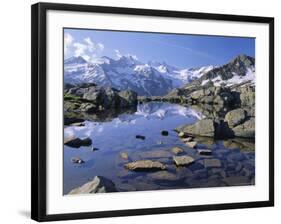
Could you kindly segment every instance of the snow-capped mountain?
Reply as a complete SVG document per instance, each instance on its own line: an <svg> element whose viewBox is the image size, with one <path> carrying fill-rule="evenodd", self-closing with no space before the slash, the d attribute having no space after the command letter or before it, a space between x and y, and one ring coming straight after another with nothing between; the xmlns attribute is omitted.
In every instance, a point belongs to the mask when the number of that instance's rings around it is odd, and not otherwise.
<svg viewBox="0 0 281 224"><path fill-rule="evenodd" d="M199 78L207 72L214 68L214 66L208 66L196 69L179 69L164 62L161 63L157 62L153 62L143 63L138 61L136 57L130 55L126 55L118 58L119 59L114 59L107 57L103 57L99 59L99 63L90 63L80 56L78 57L72 57L64 61L64 82L69 84L90 83L95 83L98 85L109 86L121 90L130 89L136 91L138 95L157 96L165 95L173 89L181 86L194 80Z"/></svg>
<svg viewBox="0 0 281 224"><path fill-rule="evenodd" d="M236 84L247 83L254 86L255 82L255 58L249 56L243 55L239 55L228 63L219 67L217 67L209 71L203 75L198 79L195 81L197 84L206 85L211 82L214 86L222 86L220 85L231 86Z"/></svg>

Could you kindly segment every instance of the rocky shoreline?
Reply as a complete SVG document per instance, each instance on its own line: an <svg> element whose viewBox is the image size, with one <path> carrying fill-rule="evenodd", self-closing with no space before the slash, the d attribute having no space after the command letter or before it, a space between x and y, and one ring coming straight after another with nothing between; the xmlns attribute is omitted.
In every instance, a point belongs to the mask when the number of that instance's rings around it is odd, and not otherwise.
<svg viewBox="0 0 281 224"><path fill-rule="evenodd" d="M80 112L93 113L106 110L113 109L118 109L134 107L137 105L137 95L134 91L128 90L120 91L110 87L105 88L94 84L81 84L76 86L70 85L66 85L64 92L64 112Z"/></svg>
<svg viewBox="0 0 281 224"><path fill-rule="evenodd" d="M137 158L124 151L119 154L123 168L129 172L125 176L131 173L146 173L146 177L153 182L166 181L179 184L183 181L186 185L191 187L227 186L249 184L254 184L254 164L251 152L255 149L255 90L253 86L244 83L230 87L221 87L207 86L195 88L190 86L176 90L163 97L139 97L132 91L119 91L112 88L105 88L90 84L70 87L65 89L64 101L65 125L84 126L83 122L93 116L95 120L104 114L104 120L109 119L107 115L108 111L121 111L134 110L138 104L154 101L176 103L193 108L203 114L204 118L192 124L184 124L174 129L177 133L178 137L188 149L176 146L168 150L144 152ZM127 183L119 185L104 177L96 176L93 180L71 190L68 194L95 193L138 190L137 183L133 186ZM82 139L72 136L64 140L65 145L75 148L83 146L92 146L91 139ZM79 157L75 157L70 160L78 166L86 162ZM233 148L233 150L227 150L223 148L213 148L217 141L222 141L224 147ZM141 190L150 189L158 189L157 185L142 186ZM146 135L142 133L135 138L146 142ZM158 130L162 136L168 136L169 132L165 130ZM242 153L243 150L250 151L249 158ZM223 162L219 158L224 158L228 163Z"/></svg>
<svg viewBox="0 0 281 224"><path fill-rule="evenodd" d="M223 87L207 86L195 88L196 87L190 86L175 90L166 96L162 97L139 97L138 99L140 103L155 101L178 103L189 106L203 113L206 118L191 125L183 125L175 129L178 132L185 132L190 135L207 137L211 137L217 139L225 139L237 137L255 139L255 88L247 82L230 87Z"/></svg>

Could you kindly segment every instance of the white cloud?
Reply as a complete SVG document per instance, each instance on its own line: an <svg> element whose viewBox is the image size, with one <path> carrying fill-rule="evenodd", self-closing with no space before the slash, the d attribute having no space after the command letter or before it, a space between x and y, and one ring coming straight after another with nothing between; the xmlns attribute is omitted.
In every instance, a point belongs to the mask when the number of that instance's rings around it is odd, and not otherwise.
<svg viewBox="0 0 281 224"><path fill-rule="evenodd" d="M104 45L102 43L98 43L97 45L100 50L103 51L104 49Z"/></svg>
<svg viewBox="0 0 281 224"><path fill-rule="evenodd" d="M139 58L135 55L128 54L124 55L118 50L116 49L115 51L114 49L116 57L119 59L124 56L125 57L130 57L137 61L138 59Z"/></svg>
<svg viewBox="0 0 281 224"><path fill-rule="evenodd" d="M95 62L98 57L98 56L104 49L104 45L101 43L96 43L89 37L85 37L82 42L77 42L73 43L73 52L76 57L78 56L82 56L85 60L93 62Z"/></svg>
<svg viewBox="0 0 281 224"><path fill-rule="evenodd" d="M64 53L67 55L69 52L69 48L71 45L74 39L69 33L65 33L64 38Z"/></svg>
<svg viewBox="0 0 281 224"><path fill-rule="evenodd" d="M75 56L78 57L76 56L80 56L84 55L87 48L88 47L84 44L77 42L73 44L74 48L75 48L74 53Z"/></svg>
<svg viewBox="0 0 281 224"><path fill-rule="evenodd" d="M115 50L115 55L116 53L117 58L121 58L123 56L119 50Z"/></svg>

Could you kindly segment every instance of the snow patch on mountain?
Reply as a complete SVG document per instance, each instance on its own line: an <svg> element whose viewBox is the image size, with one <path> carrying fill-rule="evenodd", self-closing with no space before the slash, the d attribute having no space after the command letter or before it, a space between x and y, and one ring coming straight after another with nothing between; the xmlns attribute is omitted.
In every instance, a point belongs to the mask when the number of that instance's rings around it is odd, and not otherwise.
<svg viewBox="0 0 281 224"><path fill-rule="evenodd" d="M206 85L209 81L212 81L214 86L219 86L224 85L228 87L232 86L232 85L244 83L249 82L253 85L255 84L255 69L252 65L250 68L247 68L247 71L245 75L240 75L236 73L233 72L232 75L233 75L232 78L225 80L224 81L220 75L210 80L203 80L201 84L202 86Z"/></svg>
<svg viewBox="0 0 281 224"><path fill-rule="evenodd" d="M172 90L176 88L181 88L187 84L199 81L197 85L205 85L211 81L216 86L224 85L229 86L249 81L254 84L255 76L254 60L244 55L238 57L229 63L219 67L211 65L198 68L180 69L165 62L154 62L142 63L135 55L123 55L119 52L117 59L113 59L105 56L98 59L95 63L87 61L82 56L69 58L64 61L64 83L74 84L85 83L94 83L107 87L112 87L121 90L132 90L136 92L141 96L162 96L167 94Z"/></svg>
<svg viewBox="0 0 281 224"><path fill-rule="evenodd" d="M205 72L213 67L205 67L197 69L179 69L164 62L160 63L156 62L143 63L139 61L137 57L132 55L122 55L120 54L118 58L114 59L107 57L101 57L97 63L88 62L82 57L72 57L65 60L64 67L64 83L77 84L86 82L106 86L110 86L120 90L130 89L135 91L140 95L145 95L152 96L159 95L164 95L173 89L181 86L199 77Z"/></svg>

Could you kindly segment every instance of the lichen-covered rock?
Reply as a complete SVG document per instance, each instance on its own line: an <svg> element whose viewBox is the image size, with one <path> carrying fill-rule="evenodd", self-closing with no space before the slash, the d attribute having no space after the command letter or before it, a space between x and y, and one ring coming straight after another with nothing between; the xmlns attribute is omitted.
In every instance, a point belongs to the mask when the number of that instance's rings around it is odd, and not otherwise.
<svg viewBox="0 0 281 224"><path fill-rule="evenodd" d="M117 108L126 108L138 105L137 104L137 93L131 90L120 91L116 89L109 87L105 87L93 85L81 84L72 88L71 88L65 92L64 99L64 111L73 111L94 112L108 109Z"/></svg>
<svg viewBox="0 0 281 224"><path fill-rule="evenodd" d="M195 141L189 141L191 142L188 141L184 143L186 144L186 145L191 148L195 148L197 144L197 142Z"/></svg>
<svg viewBox="0 0 281 224"><path fill-rule="evenodd" d="M81 147L82 146L90 146L92 144L92 140L91 139L87 137L88 138L78 138L74 136L69 136L71 137L66 137L64 140L64 144L70 147L77 148Z"/></svg>
<svg viewBox="0 0 281 224"><path fill-rule="evenodd" d="M69 195L76 194L84 194L97 193L116 192L116 188L114 183L110 180L104 177L100 176L95 176L93 180L89 182L88 182L83 185L72 190L68 193Z"/></svg>
<svg viewBox="0 0 281 224"><path fill-rule="evenodd" d="M244 87L243 86L240 90L240 100L241 106L254 106L255 104L255 91L254 87L248 86Z"/></svg>
<svg viewBox="0 0 281 224"><path fill-rule="evenodd" d="M176 154L176 155L181 153L185 151L181 148L179 147L173 147L171 151L175 154Z"/></svg>
<svg viewBox="0 0 281 224"><path fill-rule="evenodd" d="M255 119L256 118L252 117L250 119L241 124L237 126L232 129L236 137L251 138L255 138Z"/></svg>
<svg viewBox="0 0 281 224"><path fill-rule="evenodd" d="M197 121L195 124L187 125L176 128L177 131L180 131L186 133L190 135L195 135L209 137L213 137L215 136L215 132L214 123L212 119L204 119Z"/></svg>
<svg viewBox="0 0 281 224"><path fill-rule="evenodd" d="M120 91L118 95L119 95L120 99L120 106L123 107L132 106L137 105L137 93L133 91L129 90L124 90L126 91Z"/></svg>
<svg viewBox="0 0 281 224"><path fill-rule="evenodd" d="M129 158L129 156L127 152L121 152L120 155L121 158L125 160L128 160Z"/></svg>
<svg viewBox="0 0 281 224"><path fill-rule="evenodd" d="M129 169L130 170L139 171L146 170L150 171L157 170L165 170L166 168L166 166L164 164L157 161L145 160L141 160L137 161L125 164L125 168Z"/></svg>
<svg viewBox="0 0 281 224"><path fill-rule="evenodd" d="M85 112L89 112L87 113L93 112L97 110L97 106L95 104L91 103L82 103L79 108L81 110L79 111Z"/></svg>
<svg viewBox="0 0 281 224"><path fill-rule="evenodd" d="M199 90L195 91L190 94L190 97L195 100L199 100L201 98L205 96L204 89Z"/></svg>
<svg viewBox="0 0 281 224"><path fill-rule="evenodd" d="M176 174L166 171L157 171L157 172L149 174L148 173L148 177L153 178L151 179L162 181L160 180L169 181L176 181L180 179Z"/></svg>
<svg viewBox="0 0 281 224"><path fill-rule="evenodd" d="M204 159L204 164L205 168L218 168L222 166L221 161L218 159Z"/></svg>
<svg viewBox="0 0 281 224"><path fill-rule="evenodd" d="M194 158L193 158L190 156L174 156L173 159L176 165L179 166L185 166L190 164L194 162Z"/></svg>
<svg viewBox="0 0 281 224"><path fill-rule="evenodd" d="M244 122L247 117L247 113L244 109L240 108L238 109L236 109L228 112L225 116L225 121L228 123L229 127L234 127Z"/></svg>
<svg viewBox="0 0 281 224"><path fill-rule="evenodd" d="M142 159L152 159L167 158L171 156L172 154L168 151L166 151L162 149L158 150L145 151L137 152L136 154L137 156Z"/></svg>

